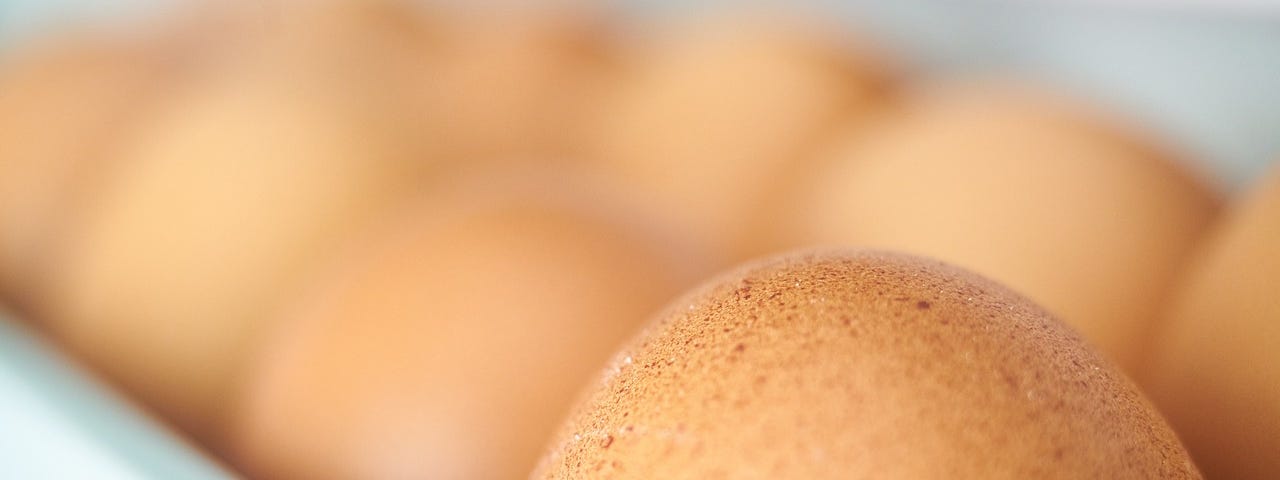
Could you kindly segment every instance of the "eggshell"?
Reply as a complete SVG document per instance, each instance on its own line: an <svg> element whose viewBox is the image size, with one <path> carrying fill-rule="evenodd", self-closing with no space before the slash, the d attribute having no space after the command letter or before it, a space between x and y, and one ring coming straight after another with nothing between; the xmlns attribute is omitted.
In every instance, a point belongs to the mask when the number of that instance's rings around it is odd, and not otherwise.
<svg viewBox="0 0 1280 480"><path fill-rule="evenodd" d="M155 49L133 40L111 35L80 32L29 46L0 64L0 145L0 291L16 304L25 306L42 287L50 253L67 223L71 222L98 178L110 169L110 152L154 102L155 94L165 82L164 67Z"/></svg>
<svg viewBox="0 0 1280 480"><path fill-rule="evenodd" d="M376 99L337 87L331 78L295 64L248 61L243 67L216 72L187 87L143 126L138 138L122 150L122 166L105 185L58 257L50 291L39 304L62 342L187 432L216 446L225 404L256 331L269 319L272 308L306 276L308 269L424 182L433 157L406 141L383 110L371 106Z"/></svg>
<svg viewBox="0 0 1280 480"><path fill-rule="evenodd" d="M738 257L757 253L760 220L771 217L774 197L787 189L794 174L807 168L811 148L836 125L868 117L885 95L890 76L880 60L856 43L801 22L743 16L667 27L645 37L642 31L632 51L624 59L618 82L604 99L588 143L603 172L667 210L705 238Z"/></svg>
<svg viewBox="0 0 1280 480"><path fill-rule="evenodd" d="M655 479L738 478L1200 478L1175 436L1127 378L1069 329L1039 308L994 282L932 260L874 252L828 252L787 255L751 264L716 278L672 305L614 357L599 380L590 386L531 478Z"/></svg>
<svg viewBox="0 0 1280 480"><path fill-rule="evenodd" d="M524 162L571 164L579 160L581 131L589 113L599 102L600 90L613 71L612 46L603 21L588 10L568 8L520 9L455 8L439 12L438 47L427 61L431 68L416 93L436 121L423 127L433 130L451 159L469 164Z"/></svg>
<svg viewBox="0 0 1280 480"><path fill-rule="evenodd" d="M519 478L530 470L545 439L569 405L575 390L634 327L672 294L687 285L703 262L684 245L605 197L585 197L557 189L514 189L434 196L324 278L319 286L290 309L280 330L265 344L237 418L236 457L246 471L261 478L427 478L442 479Z"/></svg>
<svg viewBox="0 0 1280 480"><path fill-rule="evenodd" d="M436 119L440 112L416 94L424 80L435 76L439 69L432 59L438 55L441 27L437 18L428 11L401 0L324 0L318 1L285 2L269 12L239 11L238 23L228 32L248 39L225 38L221 41L233 66L277 72L298 77L302 86L325 89L322 95L338 97L352 108L360 109L369 121L378 121L377 129L428 144L443 143L444 133L427 131L423 125ZM433 147L432 152L438 156L442 149Z"/></svg>
<svg viewBox="0 0 1280 480"><path fill-rule="evenodd" d="M579 158L577 145L586 112L596 104L599 86L611 72L611 53L603 22L589 10L572 8L518 9L433 4L428 7L390 0L364 1L328 0L320 3L298 2L281 6L279 14L268 17L262 26L251 22L255 16L242 14L237 29L260 41L244 43L243 49L260 49L264 55L326 73L331 81L354 93L378 99L378 107L404 122L396 125L424 138L443 160L468 167L533 162L568 164Z"/></svg>
<svg viewBox="0 0 1280 480"><path fill-rule="evenodd" d="M1280 477L1280 264L1280 169L1273 168L1269 176L1236 201L1204 245L1199 248L1192 265L1181 278L1176 294L1169 303L1145 369L1143 385L1185 441L1193 456L1211 478L1263 479Z"/></svg>
<svg viewBox="0 0 1280 480"><path fill-rule="evenodd" d="M1111 118L1071 100L1012 84L966 83L919 90L904 101L900 111L871 128L861 128L833 147L824 167L814 169L799 191L789 226L776 229L789 235L783 246L820 245L890 248L956 263L1009 285L1057 314L1129 371L1133 369L1177 269L1216 213L1220 202L1216 193L1168 157Z"/></svg>

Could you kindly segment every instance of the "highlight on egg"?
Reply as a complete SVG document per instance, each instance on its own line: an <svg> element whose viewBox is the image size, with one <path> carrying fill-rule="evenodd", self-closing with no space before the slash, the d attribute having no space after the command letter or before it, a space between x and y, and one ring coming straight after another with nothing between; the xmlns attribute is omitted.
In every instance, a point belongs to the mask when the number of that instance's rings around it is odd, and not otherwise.
<svg viewBox="0 0 1280 480"><path fill-rule="evenodd" d="M1196 460L1210 478L1256 479L1273 478L1280 473L1280 350L1280 224L1280 167L1272 167L1271 172L1238 199L1197 251L1189 268L1181 276L1175 294L1165 306L1164 315L1139 380L1182 437Z"/></svg>
<svg viewBox="0 0 1280 480"><path fill-rule="evenodd" d="M498 189L488 179L485 186L429 196L324 276L312 291L287 309L279 329L264 345L238 407L232 436L234 459L247 473L264 478L432 478L455 479L522 477L532 468L542 443L570 405L573 395L622 339L671 296L702 274L704 254L656 220L610 195L585 194L571 184L518 182Z"/></svg>
<svg viewBox="0 0 1280 480"><path fill-rule="evenodd" d="M920 88L905 95L898 109L872 126L860 127L831 146L821 167L811 169L791 202L791 214L773 230L780 233L775 249L814 245L886 248L943 259L1000 281L1040 303L1082 333L1130 373L1134 369L1174 277L1220 207L1218 194L1178 161L1117 119L1073 99L1015 84L971 82Z"/></svg>
<svg viewBox="0 0 1280 480"><path fill-rule="evenodd" d="M1044 311L1001 285L940 262L895 254L855 251L789 254L752 263L718 277L676 301L616 354L597 381L591 384L555 437L532 478L694 479L699 478L1201 478L1176 436L1123 373L1071 330Z"/></svg>

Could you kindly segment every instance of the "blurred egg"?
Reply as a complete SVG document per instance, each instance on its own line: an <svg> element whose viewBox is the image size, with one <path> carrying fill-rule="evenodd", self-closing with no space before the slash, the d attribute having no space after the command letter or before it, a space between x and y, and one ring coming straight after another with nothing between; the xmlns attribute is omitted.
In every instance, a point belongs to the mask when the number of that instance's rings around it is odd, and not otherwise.
<svg viewBox="0 0 1280 480"><path fill-rule="evenodd" d="M614 357L597 382L590 385L531 478L691 479L714 478L1063 478L1200 478L1177 438L1126 377L1074 333L1039 308L996 283L938 262L893 254L828 252L783 256L755 263L718 277L672 305Z"/></svg>
<svg viewBox="0 0 1280 480"><path fill-rule="evenodd" d="M227 50L232 63L246 63L301 76L306 84L326 89L326 95L339 97L381 124L378 128L427 143L441 143L445 135L424 131L422 125L436 116L436 109L430 108L414 95L425 80L437 74L438 69L432 59L439 47L439 21L424 9L403 0L323 0L319 1L283 2L266 12L254 1L235 11L236 23L219 37L217 43Z"/></svg>
<svg viewBox="0 0 1280 480"><path fill-rule="evenodd" d="M187 53L197 53L206 58L202 73L207 76L226 75L227 71L250 71L258 75L276 75L275 81L296 81L296 88L328 90L323 95L334 97L383 124L380 128L414 137L432 137L423 133L422 125L429 117L428 110L414 94L436 69L429 60L438 48L438 20L429 10L408 0L290 0L267 2L252 0L232 0L216 2L196 2L164 25L171 40Z"/></svg>
<svg viewBox="0 0 1280 480"><path fill-rule="evenodd" d="M888 82L886 70L875 59L834 36L825 36L817 26L796 24L788 27L775 18L754 20L738 16L727 20L695 23L643 38L626 59L617 84L602 102L589 142L604 171L668 210L707 239L737 256L753 254L761 219L772 216L775 196L786 190L794 173L807 169L811 148L838 123L865 119L883 97Z"/></svg>
<svg viewBox="0 0 1280 480"><path fill-rule="evenodd" d="M438 121L429 127L438 130L443 149L457 160L470 163L535 158L541 161L573 160L586 112L598 102L599 89L611 70L611 52L603 24L585 10L523 9L513 10L457 7L440 13L439 46L429 61L431 69L419 88L425 107L436 111Z"/></svg>
<svg viewBox="0 0 1280 480"><path fill-rule="evenodd" d="M52 289L40 304L60 340L187 432L216 445L221 416L244 355L275 304L286 296L316 263L395 202L420 186L432 157L407 143L393 122L362 101L365 97L335 88L329 79L314 70L248 60L245 66L212 73L187 87L153 115L121 153L122 165L100 191L58 256Z"/></svg>
<svg viewBox="0 0 1280 480"><path fill-rule="evenodd" d="M264 347L236 422L236 458L246 471L262 478L355 479L404 478L462 479L523 477L532 466L543 441L566 410L576 389L647 314L692 280L704 262L683 243L606 198L569 194L570 188L483 189L478 193L434 196L324 278L318 287L287 313L288 320Z"/></svg>
<svg viewBox="0 0 1280 480"><path fill-rule="evenodd" d="M1239 199L1198 252L1169 303L1145 369L1144 386L1186 442L1192 454L1210 478L1267 479L1280 477L1280 168L1273 168L1270 176L1258 183L1253 191Z"/></svg>
<svg viewBox="0 0 1280 480"><path fill-rule="evenodd" d="M441 5L420 6L393 0L364 1L330 0L319 2L284 3L266 15L259 9L242 9L231 31L257 41L229 40L243 50L323 74L342 93L359 96L390 118L402 119L394 126L427 138L442 160L471 165L535 158L545 162L572 159L585 111L596 103L597 88L609 71L609 51L603 26L586 11L567 9L499 9Z"/></svg>
<svg viewBox="0 0 1280 480"><path fill-rule="evenodd" d="M163 82L163 66L157 51L131 38L84 32L31 46L0 63L0 291L17 304L24 304L40 290L51 249L60 239L61 231L88 198L94 182L110 169L108 160L120 137L127 135L141 115L154 103L156 90Z"/></svg>
<svg viewBox="0 0 1280 480"><path fill-rule="evenodd" d="M1005 283L1048 308L1107 353L1127 371L1131 371L1175 272L1220 205L1216 194L1174 162L1108 122L1106 118L1064 99L1009 85L950 86L916 93L895 115L870 128L860 128L834 149L823 168L815 168L801 188L788 226L776 229L788 235L782 246L821 244L890 248L950 261Z"/></svg>

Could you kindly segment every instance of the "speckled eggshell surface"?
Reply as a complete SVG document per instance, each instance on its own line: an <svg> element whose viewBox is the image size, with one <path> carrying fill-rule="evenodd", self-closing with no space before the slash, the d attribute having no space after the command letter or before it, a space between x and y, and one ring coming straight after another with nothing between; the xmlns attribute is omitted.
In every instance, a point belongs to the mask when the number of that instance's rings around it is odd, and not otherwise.
<svg viewBox="0 0 1280 480"><path fill-rule="evenodd" d="M722 276L674 304L612 360L599 383L588 389L532 477L545 479L874 478L1200 478L1176 437L1127 379L1071 331L1037 307L995 283L938 262L890 254L859 252L800 253L761 261Z"/></svg>

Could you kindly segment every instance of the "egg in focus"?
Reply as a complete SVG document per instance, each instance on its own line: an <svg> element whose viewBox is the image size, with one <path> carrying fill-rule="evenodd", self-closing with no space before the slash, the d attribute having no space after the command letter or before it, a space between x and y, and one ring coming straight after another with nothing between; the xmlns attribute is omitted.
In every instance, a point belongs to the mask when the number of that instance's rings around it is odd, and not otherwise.
<svg viewBox="0 0 1280 480"><path fill-rule="evenodd" d="M231 1L197 3L161 21L49 37L0 57L0 302L197 447L257 478L514 478L685 478L1199 478L1194 461L1212 478L1280 477L1280 250L1280 171L1274 171L1222 215L1219 193L1158 139L1088 102L1016 84L906 78L876 47L912 47L919 38L853 37L847 25L807 23L785 15L722 15L660 25L620 8L572 2L534 5L401 0ZM675 298L710 270L750 257L816 246L884 249L789 254L749 263ZM1152 404L1124 376L1133 374Z"/></svg>
<svg viewBox="0 0 1280 480"><path fill-rule="evenodd" d="M1001 281L1056 313L1131 373L1176 272L1219 208L1219 196L1190 172L1107 117L1069 99L1014 85L972 83L923 88L904 98L898 111L870 127L859 127L831 149L823 167L813 169L798 189L792 216L776 230L784 233L780 246L822 245L885 248L938 258Z"/></svg>
<svg viewBox="0 0 1280 480"><path fill-rule="evenodd" d="M1128 379L1073 332L1034 305L996 283L936 261L876 252L826 252L785 255L750 264L715 278L672 304L616 355L597 382L590 385L531 478L693 479L713 478L1201 478L1176 437Z"/></svg>
<svg viewBox="0 0 1280 480"><path fill-rule="evenodd" d="M1147 391L1173 424L1206 474L1213 478L1254 479L1274 478L1280 474L1280 298L1280 187L1280 168L1273 167L1269 175L1236 201L1203 245L1198 247L1195 259L1180 279L1176 293L1168 304L1140 379Z"/></svg>

